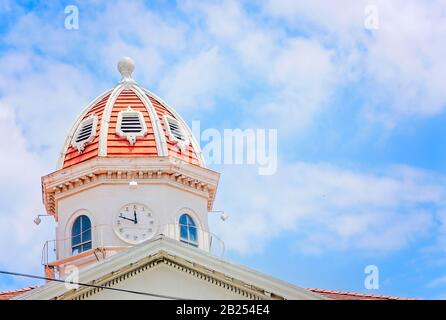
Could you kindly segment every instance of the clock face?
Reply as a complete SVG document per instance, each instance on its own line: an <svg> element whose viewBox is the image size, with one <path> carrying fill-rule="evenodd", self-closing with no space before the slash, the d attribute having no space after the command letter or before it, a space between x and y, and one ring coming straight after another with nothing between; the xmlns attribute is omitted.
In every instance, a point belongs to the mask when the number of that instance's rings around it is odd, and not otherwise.
<svg viewBox="0 0 446 320"><path fill-rule="evenodd" d="M157 229L157 223L155 217L148 207L141 204L134 203L123 206L115 215L113 222L114 230L118 237L124 241L133 244L138 244L152 238Z"/></svg>

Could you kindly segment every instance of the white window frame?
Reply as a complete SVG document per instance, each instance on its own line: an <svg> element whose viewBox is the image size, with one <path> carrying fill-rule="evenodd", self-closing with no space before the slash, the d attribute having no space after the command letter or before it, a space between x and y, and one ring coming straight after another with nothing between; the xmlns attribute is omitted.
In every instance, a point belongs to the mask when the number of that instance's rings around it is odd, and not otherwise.
<svg viewBox="0 0 446 320"><path fill-rule="evenodd" d="M117 135L128 140L129 144L133 146L136 142L137 138L139 137L141 138L146 136L147 134L147 127L142 112L135 110L132 109L129 105L128 108L118 113L118 117L116 131ZM139 119L142 128L140 132L136 133L129 133L123 132L121 127L123 118L125 114L130 114L137 115Z"/></svg>
<svg viewBox="0 0 446 320"><path fill-rule="evenodd" d="M179 216L178 220L179 230L179 241L186 244L199 248L200 246L200 242L199 238L200 234L199 235L200 230L195 218L187 212L184 212ZM188 224L181 224L180 221L183 216L187 216L192 222L194 226L192 226ZM187 231L187 238L182 238L181 235L181 227L185 227ZM190 239L190 235L192 227L194 229L196 240L194 241Z"/></svg>
<svg viewBox="0 0 446 320"><path fill-rule="evenodd" d="M180 121L166 114L164 114L164 120L169 140L177 144L177 145L181 151L184 151L190 143L190 139L187 133L187 132L183 126ZM184 138L184 140L181 140L176 137L170 129L169 120L173 121L177 124L180 131Z"/></svg>
<svg viewBox="0 0 446 320"><path fill-rule="evenodd" d="M71 224L70 241L70 252L72 256L77 255L83 252L93 249L93 226L91 218L86 214L81 214L76 216L73 220ZM82 223L81 225L81 229L79 234L75 235L73 235L73 229L74 225L78 219L82 219L80 218L84 216L89 220L90 224L90 228L85 230L85 231L82 231ZM79 243L75 245L73 245L73 238L79 236L82 240L83 234L87 231L90 232L90 240L84 241ZM79 252L75 254L73 252L73 248L78 247L82 247L90 242L91 248L86 250L82 250Z"/></svg>
<svg viewBox="0 0 446 320"><path fill-rule="evenodd" d="M77 149L80 155L85 149L85 147L95 139L97 132L98 119L96 115L91 115L80 123L72 139L71 146L76 149ZM92 123L92 127L90 135L87 139L83 140L84 141L76 142L76 141L83 128Z"/></svg>

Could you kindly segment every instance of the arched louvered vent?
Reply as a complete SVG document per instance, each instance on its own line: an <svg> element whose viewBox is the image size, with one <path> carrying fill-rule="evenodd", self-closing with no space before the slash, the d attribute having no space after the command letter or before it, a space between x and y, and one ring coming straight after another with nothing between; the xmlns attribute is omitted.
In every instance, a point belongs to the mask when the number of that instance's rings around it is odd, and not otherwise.
<svg viewBox="0 0 446 320"><path fill-rule="evenodd" d="M85 149L86 145L93 141L93 140L96 135L97 123L98 121L96 116L93 115L81 122L81 123L76 131L72 141L72 147L78 150L79 153L82 153Z"/></svg>
<svg viewBox="0 0 446 320"><path fill-rule="evenodd" d="M171 116L165 115L164 117L165 121L165 125L166 125L169 138L173 141L179 146L180 150L184 150L189 144L189 139L179 121Z"/></svg>
<svg viewBox="0 0 446 320"><path fill-rule="evenodd" d="M178 121L177 121L173 119L168 119L169 129L170 130L172 135L177 139L183 141L185 140L185 138L180 128Z"/></svg>
<svg viewBox="0 0 446 320"><path fill-rule="evenodd" d="M118 117L117 129L117 133L119 136L127 139L131 145L135 145L137 137L144 137L147 133L147 128L144 119L143 114L139 111L134 110L129 106L127 110L119 112Z"/></svg>

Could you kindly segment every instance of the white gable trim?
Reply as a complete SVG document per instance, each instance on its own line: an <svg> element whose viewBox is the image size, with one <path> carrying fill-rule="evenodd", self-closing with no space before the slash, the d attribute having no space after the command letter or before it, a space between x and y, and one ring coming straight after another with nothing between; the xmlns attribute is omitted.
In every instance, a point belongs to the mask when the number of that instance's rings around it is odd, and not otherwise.
<svg viewBox="0 0 446 320"><path fill-rule="evenodd" d="M106 105L102 116L100 132L99 145L98 156L103 157L107 156L107 146L109 126L112 110L117 98L120 94L126 87L122 84L118 84L113 90L108 100Z"/></svg>
<svg viewBox="0 0 446 320"><path fill-rule="evenodd" d="M154 107L150 101L144 93L144 92L136 83L131 87L133 91L145 105L147 111L148 111L154 133L157 148L157 152L159 156L168 156L168 151L166 139L162 127Z"/></svg>
<svg viewBox="0 0 446 320"><path fill-rule="evenodd" d="M252 300L260 300L265 299L264 294L248 288L248 284L234 282L229 279L220 279L220 277L213 275L209 270L205 271L201 271L195 266L188 266L187 262L181 263L175 257L169 256L168 253L161 251L157 255L153 256L145 263L137 267L131 269L126 272L103 276L104 278L95 281L95 285L98 285L106 287L111 287L127 279L147 270L163 265L176 269L186 274L190 275L207 282L212 285L216 285ZM56 298L62 300L81 300L93 296L97 293L107 289L83 287L78 290L65 293L65 294ZM186 297L177 297L180 298L188 298Z"/></svg>
<svg viewBox="0 0 446 320"><path fill-rule="evenodd" d="M229 284L233 283L244 283L244 291L252 292L264 299L278 298L289 299L309 299L313 300L324 299L321 296L306 290L239 265L232 264L225 260L217 258L201 250L162 236L158 236L152 240L117 254L105 260L89 266L81 270L79 281L83 283L88 283L102 279L108 275L122 276L127 273L148 264L149 260L161 253L165 259L194 270L200 274L204 274ZM17 297L17 299L55 299L68 293L63 283L50 283L44 286L37 288ZM239 289L243 287L237 285Z"/></svg>

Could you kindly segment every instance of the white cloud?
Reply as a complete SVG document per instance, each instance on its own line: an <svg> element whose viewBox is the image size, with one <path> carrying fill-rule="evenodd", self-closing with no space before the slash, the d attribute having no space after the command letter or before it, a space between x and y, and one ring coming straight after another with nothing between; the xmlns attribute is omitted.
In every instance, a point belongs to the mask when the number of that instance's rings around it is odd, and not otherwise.
<svg viewBox="0 0 446 320"><path fill-rule="evenodd" d="M235 59L234 64L240 62L252 71L260 75L268 70L268 66L271 62L274 54L279 46L281 38L279 30L269 28L258 21L255 21L244 9L241 2L230 0L211 3L190 2L187 7L188 13L196 15L202 20L206 28L202 31L207 38L207 41L212 41L220 44L223 49L224 47L229 55L233 54Z"/></svg>
<svg viewBox="0 0 446 320"><path fill-rule="evenodd" d="M336 78L337 70L335 58L333 50L324 47L322 43L304 36L287 36L285 30L267 23L262 19L256 19L254 15L249 15L240 2L228 0L209 4L190 2L186 7L187 12L193 15L197 15L203 22L206 28L202 33L207 40L219 44L227 58L228 63L223 66L228 69L234 69L236 73L241 74L252 83L259 83L259 89L252 101L246 102L247 108L256 114L249 119L257 125L264 125L270 127L280 127L282 131L300 131L310 125L315 116L321 112L327 105L327 100L343 81ZM215 81L223 82L217 75Z"/></svg>
<svg viewBox="0 0 446 320"><path fill-rule="evenodd" d="M156 13L139 1L125 1L107 1L103 10L94 14L95 18L86 20L84 30L88 30L88 33L83 32L83 40L86 40L91 52L96 52L95 60L100 61L106 69L111 70L115 74L115 64L121 56L131 56L136 62L135 77L138 81L156 83L162 76L164 69L168 60L178 56L187 48L187 27L178 19L162 16Z"/></svg>
<svg viewBox="0 0 446 320"><path fill-rule="evenodd" d="M328 104L328 100L332 95L337 85L335 63L332 51L324 48L318 42L301 38L289 40L284 48L278 51L276 57L270 62L269 82L274 90L274 94L266 99L270 100L260 111L265 118L264 122L275 123L282 131L300 131L306 128L317 114Z"/></svg>
<svg viewBox="0 0 446 320"><path fill-rule="evenodd" d="M0 77L0 103L13 108L18 124L27 134L26 145L33 149L48 149L52 157L56 157L59 151L70 125L85 105L93 98L100 93L99 86L94 83L90 74L68 64L51 59L45 59L29 54L9 54L0 58L3 71ZM55 165L57 160L53 159Z"/></svg>
<svg viewBox="0 0 446 320"><path fill-rule="evenodd" d="M2 269L34 273L42 272L42 267L39 259L43 244L53 233L54 224L47 220L38 228L33 224L33 220L36 215L45 212L41 203L41 193L39 181L41 175L50 170L38 155L27 150L27 141L22 132L18 129L13 109L0 103L0 114L0 149L3 150L0 168L0 242L2 246L0 253L0 264Z"/></svg>
<svg viewBox="0 0 446 320"><path fill-rule="evenodd" d="M163 17L156 13L139 1L116 0L118 1L97 1L93 3L79 5L79 30L67 30L63 27L64 7L59 4L49 4L48 9L45 13L30 12L25 15L20 15L4 38L5 43L22 52L36 52L65 61L68 57L73 64L79 64L79 61L91 68L90 73L97 74L106 71L116 79L116 62L123 56L132 56L137 63L136 75L141 82L155 82L160 78L160 74L168 59L175 57L185 49L187 28L178 19Z"/></svg>
<svg viewBox="0 0 446 320"><path fill-rule="evenodd" d="M214 228L226 242L229 248L245 254L261 251L268 242L280 236L286 236L293 239L294 245L302 251L316 253L331 250L345 250L356 249L379 254L401 249L413 242L422 238L436 225L434 211L425 209L426 204L444 208L446 201L445 178L409 167L393 167L381 174L365 173L322 164L297 163L295 164L282 164L277 175L268 177L261 177L245 168L227 169L222 178L222 186L235 184L245 187L234 190L225 188L220 191L218 205L232 215L226 223L215 223Z"/></svg>
<svg viewBox="0 0 446 320"><path fill-rule="evenodd" d="M446 51L446 45L443 40L446 34L446 23L444 11L446 7L444 3L436 2L431 3L410 1L388 2L381 1L379 6L383 21L382 26L376 33L374 40L370 45L366 60L366 66L372 84L372 88L382 100L377 101L382 103L390 102L391 110L373 109L366 110L373 116L380 117L387 116L388 121L395 123L399 117L410 115L432 116L444 111L446 107L446 98L444 74L446 70L446 62L444 58Z"/></svg>
<svg viewBox="0 0 446 320"><path fill-rule="evenodd" d="M339 66L347 76L355 75L354 81L362 80L369 89L363 93L366 103L363 113L367 119L380 121L391 127L407 116L431 116L443 112L446 107L446 92L443 88L446 69L444 37L446 33L445 3L440 1L421 2L417 1L389 1L381 0L373 2L379 10L380 29L370 32L364 29L365 8L370 2L341 0L328 2L280 0L265 1L263 13L285 21L289 28L306 32L312 37L325 44L335 47L339 55Z"/></svg>
<svg viewBox="0 0 446 320"><path fill-rule="evenodd" d="M379 30L370 33L364 29L364 11L367 1L354 2L343 0L328 2L278 0L260 2L262 10L255 13L249 12L241 2L226 0L211 3L189 2L180 5L190 20L176 19L169 15L163 16L149 9L140 3L131 1L97 2L92 6L98 10L92 12L86 7L80 6L81 29L75 32L55 27L48 17L40 18L31 13L21 17L6 39L7 43L23 50L37 48L44 53L60 57L82 53L82 48L91 54L86 58L99 72L105 69L115 76L115 62L121 55L132 55L137 62L136 75L140 81L159 85L160 91L181 108L207 109L214 104L217 84L223 88L240 84L232 74L243 73L244 79L264 85L252 99L244 104L258 110L259 100L268 118L272 110L280 109L287 116L275 115L269 122L271 126L282 126L284 130L299 131L311 124L315 116L329 107L328 99L349 80L352 85L359 81L364 82L364 105L359 111L365 120L377 120L391 126L396 125L400 119L409 116L431 116L444 111L446 104L443 75L446 69L444 37L446 26L441 2L397 1L377 1L381 22ZM284 65L290 67L288 73L277 74L276 69ZM209 72L196 64L209 66ZM263 124L264 113L258 123ZM296 43L302 44L299 51ZM283 121L284 117L293 121Z"/></svg>
<svg viewBox="0 0 446 320"><path fill-rule="evenodd" d="M440 277L435 279L430 282L427 286L429 287L433 287L442 286L446 284L446 276L442 276ZM446 296L442 298L442 299L446 299Z"/></svg>
<svg viewBox="0 0 446 320"><path fill-rule="evenodd" d="M207 51L200 52L198 55L189 59L185 59L174 67L161 81L160 86L161 96L178 110L204 109L214 107L215 101L218 97L224 96L232 86L235 80L231 70L227 66L229 63L219 52L217 48L212 48Z"/></svg>

